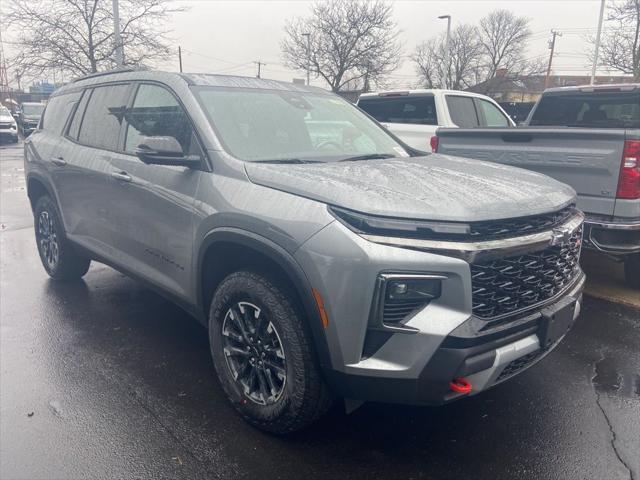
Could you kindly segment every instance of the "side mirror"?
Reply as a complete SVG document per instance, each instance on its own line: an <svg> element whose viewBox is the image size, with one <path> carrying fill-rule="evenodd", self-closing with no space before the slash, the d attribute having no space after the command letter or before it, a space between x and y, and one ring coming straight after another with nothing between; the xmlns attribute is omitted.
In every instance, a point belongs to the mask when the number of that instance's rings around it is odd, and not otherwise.
<svg viewBox="0 0 640 480"><path fill-rule="evenodd" d="M166 165L183 166L193 168L199 167L201 163L201 158L196 155L184 155L182 148L178 141L174 137L166 136L153 136L149 137L143 137L140 144L135 148L134 153L146 164Z"/></svg>

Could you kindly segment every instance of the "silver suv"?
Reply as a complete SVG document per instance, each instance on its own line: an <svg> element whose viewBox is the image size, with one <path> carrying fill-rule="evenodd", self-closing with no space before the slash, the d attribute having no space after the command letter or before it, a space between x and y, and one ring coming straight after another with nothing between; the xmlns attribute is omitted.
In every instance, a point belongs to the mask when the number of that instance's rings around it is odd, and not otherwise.
<svg viewBox="0 0 640 480"><path fill-rule="evenodd" d="M417 404L442 404L478 393L526 369L552 350L570 328L579 312L584 278L578 262L581 247L583 215L574 208L575 191L543 175L510 167L441 155L420 156L353 105L324 90L266 80L227 76L121 71L87 77L59 89L50 100L39 128L25 143L25 168L38 248L45 270L55 280L79 279L88 271L91 260L103 262L142 281L172 299L207 327L215 371L233 406L253 425L278 434L302 428L323 414L334 398L344 398L349 410L368 400Z"/></svg>

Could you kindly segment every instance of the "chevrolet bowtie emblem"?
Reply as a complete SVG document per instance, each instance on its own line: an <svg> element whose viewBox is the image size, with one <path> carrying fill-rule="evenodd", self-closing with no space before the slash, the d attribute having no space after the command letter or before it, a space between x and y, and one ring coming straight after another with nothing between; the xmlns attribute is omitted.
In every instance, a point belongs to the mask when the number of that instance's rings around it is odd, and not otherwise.
<svg viewBox="0 0 640 480"><path fill-rule="evenodd" d="M567 243L571 238L572 232L568 229L564 228L564 229L558 228L552 230L551 238L550 241L550 245L553 246L563 245Z"/></svg>

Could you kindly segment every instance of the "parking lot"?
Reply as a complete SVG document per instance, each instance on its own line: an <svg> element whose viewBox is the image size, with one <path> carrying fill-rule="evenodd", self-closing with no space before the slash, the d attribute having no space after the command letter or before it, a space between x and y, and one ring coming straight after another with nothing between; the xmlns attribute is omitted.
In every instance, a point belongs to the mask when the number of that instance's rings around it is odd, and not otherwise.
<svg viewBox="0 0 640 480"><path fill-rule="evenodd" d="M51 283L40 264L33 237L32 218L24 186L21 145L1 145L0 150L1 193L0 202L0 477L5 478L348 478L487 478L640 479L640 306L640 295L622 285L618 264L589 254L584 267L590 277L581 317L563 343L537 366L484 394L440 408L421 408L369 403L347 417L337 405L324 420L307 430L284 439L267 435L247 426L229 405L215 377L204 330L179 308L110 268L94 263L82 282L71 284Z"/></svg>

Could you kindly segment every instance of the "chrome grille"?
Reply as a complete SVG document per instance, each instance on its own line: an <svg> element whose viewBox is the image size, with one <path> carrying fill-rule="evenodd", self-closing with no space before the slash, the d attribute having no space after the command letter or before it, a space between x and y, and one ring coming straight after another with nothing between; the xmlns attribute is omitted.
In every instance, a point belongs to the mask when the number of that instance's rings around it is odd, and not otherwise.
<svg viewBox="0 0 640 480"><path fill-rule="evenodd" d="M572 216L576 213L576 208L572 205L561 210L545 214L498 221L472 223L470 236L473 241L489 239L491 240L531 234L545 231L564 223Z"/></svg>
<svg viewBox="0 0 640 480"><path fill-rule="evenodd" d="M569 285L579 272L579 260L582 238L582 226L574 231L570 238L565 244L558 246L551 246L543 250L471 265L473 313L483 319L494 319L511 315L552 298Z"/></svg>

